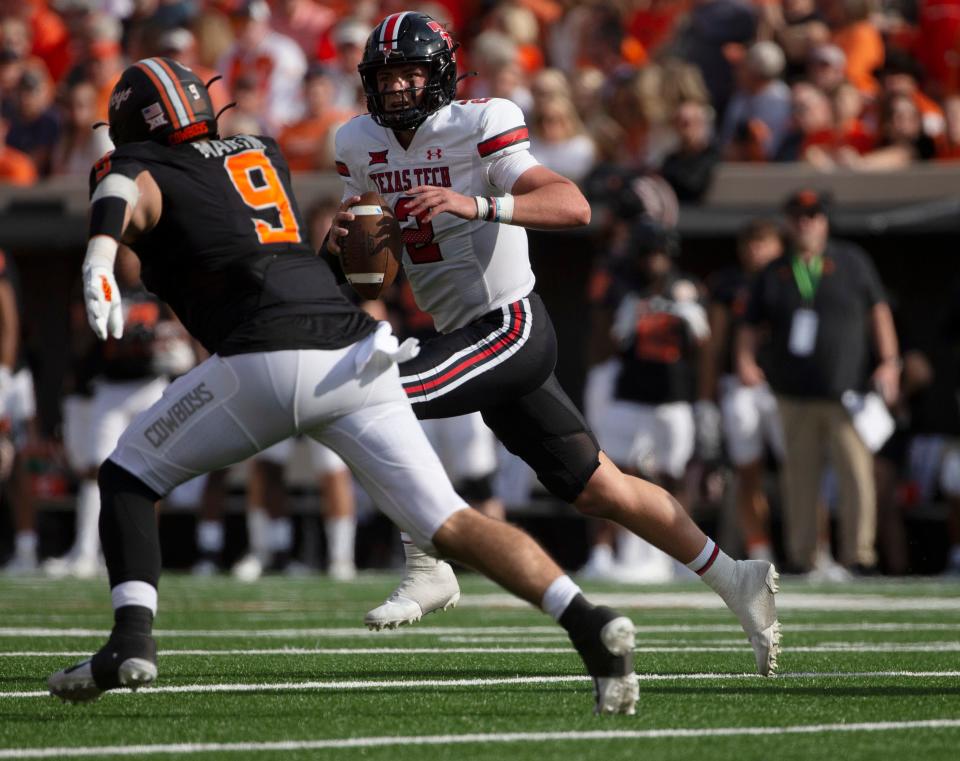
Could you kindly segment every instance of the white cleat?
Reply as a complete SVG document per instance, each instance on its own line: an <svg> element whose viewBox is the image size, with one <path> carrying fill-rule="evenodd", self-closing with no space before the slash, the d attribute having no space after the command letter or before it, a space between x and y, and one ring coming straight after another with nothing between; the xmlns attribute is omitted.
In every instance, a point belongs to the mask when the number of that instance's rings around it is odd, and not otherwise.
<svg viewBox="0 0 960 761"><path fill-rule="evenodd" d="M29 576L37 574L39 569L35 554L15 554L4 566L0 567L0 574L11 576Z"/></svg>
<svg viewBox="0 0 960 761"><path fill-rule="evenodd" d="M342 561L330 563L326 574L333 580L338 581L351 581L355 579L357 575L357 570L354 562Z"/></svg>
<svg viewBox="0 0 960 761"><path fill-rule="evenodd" d="M250 553L242 558L232 567L231 572L232 576L238 580L243 582L250 583L257 581L262 575L264 570L264 564L256 554Z"/></svg>
<svg viewBox="0 0 960 761"><path fill-rule="evenodd" d="M601 629L600 638L603 644L611 654L625 659L625 666L629 673L621 676L594 677L595 699L595 713L599 715L613 714L636 715L636 703L639 697L639 680L632 667L632 656L635 646L635 627L631 619L621 616L610 621Z"/></svg>
<svg viewBox="0 0 960 761"><path fill-rule="evenodd" d="M392 629L419 621L426 614L455 607L460 599L460 589L452 567L444 561L439 561L425 555L414 564L408 564L406 577L384 603L368 612L364 619L365 626L373 630Z"/></svg>
<svg viewBox="0 0 960 761"><path fill-rule="evenodd" d="M780 651L781 629L777 617L775 596L779 589L779 575L772 563L760 560L737 560L736 565L736 580L733 591L723 599L738 618L753 648L758 673L763 676L772 676L776 673Z"/></svg>

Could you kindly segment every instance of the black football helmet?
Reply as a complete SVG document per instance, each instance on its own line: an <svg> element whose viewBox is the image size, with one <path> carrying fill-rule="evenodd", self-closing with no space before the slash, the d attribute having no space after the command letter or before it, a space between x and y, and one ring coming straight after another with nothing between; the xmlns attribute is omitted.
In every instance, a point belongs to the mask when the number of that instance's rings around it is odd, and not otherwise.
<svg viewBox="0 0 960 761"><path fill-rule="evenodd" d="M376 123L388 128L398 130L415 129L430 115L451 102L455 96L457 83L456 50L458 46L440 24L428 15L415 12L403 12L390 15L380 22L368 38L362 60L358 67L367 101L368 110ZM384 99L378 88L376 74L381 67L402 63L425 64L429 70L424 96L420 104L401 109L388 111L384 108ZM415 94L412 87L407 93Z"/></svg>
<svg viewBox="0 0 960 761"><path fill-rule="evenodd" d="M637 218L630 230L628 250L638 256L643 257L655 253L662 253L674 259L680 256L680 239L676 230L665 226L651 217L644 214Z"/></svg>
<svg viewBox="0 0 960 761"><path fill-rule="evenodd" d="M123 72L111 95L108 114L110 136L115 145L144 141L152 141L168 145L174 145L202 138L218 138L216 115L206 86L190 69L169 58L154 57L141 60L130 66Z"/></svg>

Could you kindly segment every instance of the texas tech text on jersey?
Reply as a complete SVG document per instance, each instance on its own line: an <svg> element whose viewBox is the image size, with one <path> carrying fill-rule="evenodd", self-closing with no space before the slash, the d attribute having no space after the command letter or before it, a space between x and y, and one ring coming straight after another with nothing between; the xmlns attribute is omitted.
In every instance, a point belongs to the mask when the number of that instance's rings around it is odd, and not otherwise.
<svg viewBox="0 0 960 761"><path fill-rule="evenodd" d="M344 198L368 191L380 192L392 207L403 231L404 249L403 264L419 307L432 316L439 331L448 332L528 295L536 282L529 261L526 231L520 226L490 224L478 219L464 220L452 214L442 214L426 224L407 211L414 198L406 193L416 185L446 186L466 196L499 196L509 192L521 174L538 163L529 152L529 138L521 110L509 100L495 99L457 100L429 115L417 128L407 149L401 145L393 131L377 124L370 115L359 116L342 126L336 137L337 169L344 182Z"/></svg>

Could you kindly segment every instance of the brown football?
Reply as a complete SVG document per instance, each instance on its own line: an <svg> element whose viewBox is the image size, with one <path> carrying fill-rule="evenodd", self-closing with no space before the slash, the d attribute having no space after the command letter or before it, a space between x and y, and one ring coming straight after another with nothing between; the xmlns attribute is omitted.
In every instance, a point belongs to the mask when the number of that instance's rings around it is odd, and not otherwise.
<svg viewBox="0 0 960 761"><path fill-rule="evenodd" d="M374 300L395 280L400 265L402 250L402 239L401 230L393 211L381 196L375 192L365 192L357 204L349 208L356 218L347 225L348 233L341 242L341 265L347 280L364 299Z"/></svg>

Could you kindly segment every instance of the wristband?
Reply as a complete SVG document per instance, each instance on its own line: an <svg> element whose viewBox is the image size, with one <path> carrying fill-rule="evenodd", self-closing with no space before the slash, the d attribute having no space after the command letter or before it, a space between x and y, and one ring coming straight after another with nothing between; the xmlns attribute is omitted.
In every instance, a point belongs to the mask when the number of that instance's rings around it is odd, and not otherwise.
<svg viewBox="0 0 960 761"><path fill-rule="evenodd" d="M490 207L488 199L482 196L475 196L474 198L477 208L477 214L476 219L483 221L483 220L487 220Z"/></svg>
<svg viewBox="0 0 960 761"><path fill-rule="evenodd" d="M510 193L503 196L490 199L496 203L496 208L493 221L505 224L512 224L514 209L514 197Z"/></svg>

